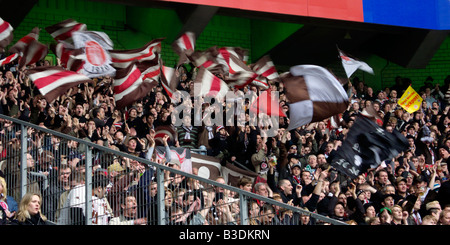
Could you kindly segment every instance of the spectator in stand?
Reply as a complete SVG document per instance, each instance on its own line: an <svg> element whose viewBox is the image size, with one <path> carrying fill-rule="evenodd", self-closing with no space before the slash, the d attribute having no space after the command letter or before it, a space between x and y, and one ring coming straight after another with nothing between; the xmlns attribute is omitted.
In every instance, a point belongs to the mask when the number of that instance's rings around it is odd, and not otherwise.
<svg viewBox="0 0 450 245"><path fill-rule="evenodd" d="M39 193L26 193L22 199L19 206L19 210L15 218L12 222L13 225L52 225L47 219L41 212L41 205L42 199Z"/></svg>
<svg viewBox="0 0 450 245"><path fill-rule="evenodd" d="M129 194L125 192L122 196L120 200L121 213L119 217L115 217L110 220L109 225L146 225L147 223L147 219L145 218L138 218L137 215L137 206L136 197L133 195Z"/></svg>

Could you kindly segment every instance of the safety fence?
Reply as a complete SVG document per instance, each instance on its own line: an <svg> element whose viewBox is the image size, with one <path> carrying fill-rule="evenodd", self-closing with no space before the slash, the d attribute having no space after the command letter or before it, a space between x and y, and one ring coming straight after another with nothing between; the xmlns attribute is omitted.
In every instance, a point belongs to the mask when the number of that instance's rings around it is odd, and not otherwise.
<svg viewBox="0 0 450 245"><path fill-rule="evenodd" d="M147 148L142 155L129 154L107 146L101 139L92 142L0 114L0 168L6 181L7 194L19 204L26 193L35 193L41 196L41 212L51 222L61 225L231 225L261 224L270 225L293 224L318 224L347 225L345 223L269 198L232 186L183 171L179 168L164 161L154 161L152 147Z"/></svg>

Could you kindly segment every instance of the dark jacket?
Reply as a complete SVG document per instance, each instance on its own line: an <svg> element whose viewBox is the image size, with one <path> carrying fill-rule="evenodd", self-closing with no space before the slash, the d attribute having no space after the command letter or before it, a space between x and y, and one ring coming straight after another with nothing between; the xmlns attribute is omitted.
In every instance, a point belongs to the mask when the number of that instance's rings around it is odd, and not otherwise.
<svg viewBox="0 0 450 245"><path fill-rule="evenodd" d="M16 219L11 222L11 225L52 225L54 224L48 221L44 221L41 217L39 212L38 214L34 215L29 218L28 217L25 221L21 222Z"/></svg>

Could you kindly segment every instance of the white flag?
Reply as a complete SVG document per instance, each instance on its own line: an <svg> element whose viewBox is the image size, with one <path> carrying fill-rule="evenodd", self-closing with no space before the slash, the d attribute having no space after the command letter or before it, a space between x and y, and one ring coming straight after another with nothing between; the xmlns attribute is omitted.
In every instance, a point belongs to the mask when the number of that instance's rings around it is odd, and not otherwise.
<svg viewBox="0 0 450 245"><path fill-rule="evenodd" d="M340 50L339 51L340 57L342 61L342 63L348 78L358 69L365 71L371 74L374 74L374 72L372 68L366 63L362 61L359 61L349 57L344 53Z"/></svg>
<svg viewBox="0 0 450 245"><path fill-rule="evenodd" d="M88 31L78 31L72 33L72 36L74 43L76 49L83 48L85 52L84 55L85 62L82 71L82 73L91 78L109 75L113 76L116 71L111 65L112 63L111 58L107 50L112 50L114 44L106 34L102 32Z"/></svg>

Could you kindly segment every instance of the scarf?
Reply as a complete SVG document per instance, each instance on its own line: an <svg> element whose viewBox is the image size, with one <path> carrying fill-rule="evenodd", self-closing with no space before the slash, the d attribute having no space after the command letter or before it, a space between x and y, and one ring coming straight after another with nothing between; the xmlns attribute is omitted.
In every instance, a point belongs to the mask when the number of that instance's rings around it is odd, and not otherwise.
<svg viewBox="0 0 450 245"><path fill-rule="evenodd" d="M206 126L206 130L208 131L208 140L212 139L213 137L214 139L214 128L211 126Z"/></svg>
<svg viewBox="0 0 450 245"><path fill-rule="evenodd" d="M192 126L189 127L183 126L183 130L184 129L186 133L184 139L190 139L190 133L192 129Z"/></svg>

